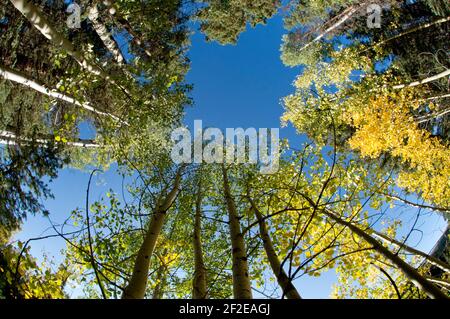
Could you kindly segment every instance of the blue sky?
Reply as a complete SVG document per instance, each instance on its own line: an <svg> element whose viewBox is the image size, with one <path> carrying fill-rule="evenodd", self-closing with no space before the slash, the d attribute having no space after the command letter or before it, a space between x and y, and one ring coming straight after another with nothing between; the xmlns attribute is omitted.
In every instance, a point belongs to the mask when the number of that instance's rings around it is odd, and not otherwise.
<svg viewBox="0 0 450 319"><path fill-rule="evenodd" d="M283 32L281 18L271 19L268 26L259 26L242 34L237 45L222 46L214 42L206 43L203 35L196 33L192 38L192 47L189 54L191 61L191 70L187 77L188 82L194 83L193 97L196 105L187 111L185 123L191 126L194 119L202 119L205 126L212 126L221 128L230 127L279 127L279 118L283 111L278 100L293 91L291 84L295 77L299 73L299 69L289 68L284 67L280 59L280 45ZM284 136L294 137L294 129L289 129L284 132Z"/></svg>
<svg viewBox="0 0 450 319"><path fill-rule="evenodd" d="M280 124L279 117L284 112L279 102L281 98L293 92L292 82L301 69L285 67L281 62L279 49L281 42L281 37L284 32L281 17L277 17L269 21L268 26L258 26L241 35L237 46L222 46L216 43L205 43L203 35L197 33L192 36L192 47L189 54L191 61L191 69L187 77L187 81L194 84L192 95L195 105L186 110L185 124L192 128L194 120L203 120L203 126L222 128L232 127L279 128ZM53 221L62 222L72 210L78 207L83 209L89 173L65 168L51 185L56 199L46 201L45 205L50 210L50 217ZM332 284L336 279L332 270L319 278L306 276L296 282L298 289L305 298L328 298ZM429 214L419 220L419 227L424 231L422 240L417 247L428 252L439 237L444 226L442 219L436 214ZM90 197L92 202L98 199L110 189L120 193L122 180L113 167L109 171L95 177ZM23 240L40 235L49 227L49 222L40 215L29 219L23 226L23 230L17 237ZM66 246L62 239L51 239L32 243L32 254L39 258L44 251L58 258L58 252ZM279 135L283 138L289 138L292 147L299 147L304 137L297 135L292 127L282 128ZM405 229L412 224L415 210L407 209L399 209L394 213L404 221ZM413 234L410 243L414 245L420 239L417 234Z"/></svg>

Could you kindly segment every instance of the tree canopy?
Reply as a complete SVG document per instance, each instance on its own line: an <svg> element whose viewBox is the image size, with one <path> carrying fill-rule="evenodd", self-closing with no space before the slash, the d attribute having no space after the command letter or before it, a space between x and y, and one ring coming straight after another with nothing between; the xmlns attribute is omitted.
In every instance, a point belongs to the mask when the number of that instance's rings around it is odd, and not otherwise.
<svg viewBox="0 0 450 319"><path fill-rule="evenodd" d="M84 297L105 299L222 298L250 299L254 297L301 299L305 294L296 283L304 276L319 277L332 270L338 278L330 298L449 298L448 227L441 240L446 248L432 254L407 245L411 230L404 235L394 208L406 205L412 212L425 210L449 218L450 208L450 157L449 50L450 4L445 0L401 1L380 1L382 28L373 28L368 25L371 1L252 1L222 0L68 1L1 0L0 15L0 299L67 298L76 286ZM190 37L195 31L222 45L239 45L239 36L249 28L264 24L281 15L286 31L281 40L280 57L286 68L301 66L288 96L282 97L282 125L293 125L306 142L296 146L285 140L275 155L279 160L279 171L261 174L262 161L241 164L233 161L192 163L178 163L171 157L174 130L182 126L186 108L195 106L188 80ZM29 215L48 218L45 200L53 197L51 186L63 168L90 172L87 188L72 190L86 195L85 207L65 207L69 218L62 224L51 224L51 234L22 241L14 239ZM36 240L61 238L66 245L60 261L31 255L30 248ZM98 198L89 198L94 176L113 169L115 175L123 178L122 189L112 189ZM86 138L82 132L86 124L95 133ZM243 150L252 148L244 139ZM223 143L211 153L222 151Z"/></svg>

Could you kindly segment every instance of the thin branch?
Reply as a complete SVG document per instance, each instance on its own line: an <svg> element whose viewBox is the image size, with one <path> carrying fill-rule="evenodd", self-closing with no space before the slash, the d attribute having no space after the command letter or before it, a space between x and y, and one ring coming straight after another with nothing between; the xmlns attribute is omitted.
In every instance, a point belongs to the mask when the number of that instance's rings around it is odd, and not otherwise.
<svg viewBox="0 0 450 319"><path fill-rule="evenodd" d="M91 232L90 228L89 209L89 196L90 186L93 175L97 172L101 172L102 171L98 169L94 169L91 173L89 179L86 194L86 216L87 230L89 246L89 253L91 261L92 266L94 270L97 281L103 297L105 299L107 299L107 297L101 281L99 275L99 274L96 263L94 257L93 249Z"/></svg>

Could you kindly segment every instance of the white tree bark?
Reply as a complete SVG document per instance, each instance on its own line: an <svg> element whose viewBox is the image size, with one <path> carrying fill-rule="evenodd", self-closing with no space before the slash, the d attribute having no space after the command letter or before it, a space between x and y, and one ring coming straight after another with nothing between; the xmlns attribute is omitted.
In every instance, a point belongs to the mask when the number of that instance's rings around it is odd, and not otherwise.
<svg viewBox="0 0 450 319"><path fill-rule="evenodd" d="M343 219L333 212L325 208L322 212L337 223L350 229L353 233L362 238L368 243L374 247L372 248L387 259L393 264L409 279L419 288L423 290L430 298L437 299L448 299L448 297L438 288L432 284L414 268L404 261L398 256L382 245L379 241L357 226ZM315 203L311 201L310 203L315 205Z"/></svg>
<svg viewBox="0 0 450 319"><path fill-rule="evenodd" d="M358 8L356 7L350 7L343 12L344 15L335 23L331 26L326 29L320 34L301 48L299 51L301 51L305 49L316 42L317 42L322 39L325 35L331 32L347 21L347 20L351 18L354 13L357 12Z"/></svg>
<svg viewBox="0 0 450 319"><path fill-rule="evenodd" d="M378 42L371 48L379 46L390 41L404 36L411 33L424 29L428 28L432 26L436 25L450 21L450 16L448 16L425 24L409 29L406 31L398 34L392 37L385 40Z"/></svg>
<svg viewBox="0 0 450 319"><path fill-rule="evenodd" d="M202 188L202 183L201 176L199 176L199 181L197 186L197 190L195 208L194 228L193 237L194 265L194 270L192 295L192 299L207 299L208 290L207 289L207 280L206 269L204 260L201 236L202 230L202 225L201 221L202 213L202 201L203 197ZM201 170L199 173L201 174Z"/></svg>
<svg viewBox="0 0 450 319"><path fill-rule="evenodd" d="M123 64L125 60L117 44L106 27L103 23L99 18L99 10L95 2L94 5L89 8L89 18L91 21L96 32L99 36L103 43L106 47L112 54L117 62L121 65Z"/></svg>
<svg viewBox="0 0 450 319"><path fill-rule="evenodd" d="M232 251L232 267L233 289L233 294L235 299L252 299L251 282L249 276L249 270L247 256L247 252L245 243L235 202L231 194L227 171L224 165L222 167L224 194L224 197L228 211L229 221L230 238Z"/></svg>
<svg viewBox="0 0 450 319"><path fill-rule="evenodd" d="M394 89L402 89L408 87L413 87L417 86L431 82L435 81L442 78L450 75L450 69L448 69L446 70L433 76L423 79L419 81L415 81L408 84L402 84L393 86Z"/></svg>
<svg viewBox="0 0 450 319"><path fill-rule="evenodd" d="M32 140L28 138L22 137L17 137L14 133L6 131L0 131L0 144L7 145L18 145L18 141L23 142L31 142ZM101 146L95 143L91 140L83 140L79 140L74 142L72 141L66 142L63 144L74 147L89 148L98 148ZM46 139L40 138L35 140L35 142L41 144L45 144L50 141Z"/></svg>
<svg viewBox="0 0 450 319"><path fill-rule="evenodd" d="M94 74L110 78L104 72L95 65L86 60L83 55L74 48L73 44L55 29L48 21L43 14L40 9L33 4L25 0L10 0L14 7L22 13L29 21L37 29L48 39L55 44L61 47L74 58L81 66Z"/></svg>
<svg viewBox="0 0 450 319"><path fill-rule="evenodd" d="M122 299L142 299L145 297L145 293L147 286L148 275L150 264L150 260L153 254L158 238L163 227L165 218L168 210L170 209L178 194L182 177L182 171L183 167L178 169L178 170L171 190L157 206L150 221L150 223L143 242L137 254L134 265L132 275L122 295Z"/></svg>
<svg viewBox="0 0 450 319"><path fill-rule="evenodd" d="M418 124L426 122L432 119L438 118L450 113L450 108L446 108L448 109L441 110L434 113L417 118L416 119L416 120Z"/></svg>
<svg viewBox="0 0 450 319"><path fill-rule="evenodd" d="M76 50L71 42L67 39L52 26L38 7L26 0L10 0L14 7L22 13L34 27L40 31L43 35L53 43L63 49L77 61L81 66L83 68L90 72L101 77L111 84L115 85L128 95L130 95L128 91L112 79L111 79L109 75L94 63L86 59L82 53Z"/></svg>
<svg viewBox="0 0 450 319"><path fill-rule="evenodd" d="M385 242L385 243L393 245L406 251L415 255L423 257L427 262L441 269L445 272L450 273L450 265L448 265L436 258L423 252L416 249L396 240L385 235L374 230L372 230L372 235L377 238Z"/></svg>
<svg viewBox="0 0 450 319"><path fill-rule="evenodd" d="M24 74L1 65L0 66L0 76L8 80L18 83L34 90L48 96L70 103L83 108L91 112L104 116L108 116L112 118L117 121L122 122L119 118L109 113L100 111L93 107L88 103L81 103L73 98L71 97L56 91L57 90L51 90L31 79L27 78Z"/></svg>
<svg viewBox="0 0 450 319"><path fill-rule="evenodd" d="M256 206L252 199L248 196L249 201L257 219L259 226L261 239L262 239L264 248L272 270L277 280L277 281L283 292L283 296L285 296L289 299L302 299L299 293L286 273L283 268L280 262L278 255L275 250L274 246L262 214Z"/></svg>

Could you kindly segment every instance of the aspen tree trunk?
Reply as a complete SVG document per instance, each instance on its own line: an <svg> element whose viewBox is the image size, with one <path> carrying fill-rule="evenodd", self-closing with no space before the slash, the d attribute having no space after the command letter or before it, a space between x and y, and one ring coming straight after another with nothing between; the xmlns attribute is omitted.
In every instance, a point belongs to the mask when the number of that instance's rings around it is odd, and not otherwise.
<svg viewBox="0 0 450 319"><path fill-rule="evenodd" d="M388 42L393 40L404 36L408 34L416 32L430 27L436 25L450 21L450 16L449 16L427 23L423 24L405 31L385 40L379 42L373 45L372 48L374 48Z"/></svg>
<svg viewBox="0 0 450 319"><path fill-rule="evenodd" d="M40 31L45 37L58 46L62 47L68 53L83 67L89 71L97 75L103 75L107 77L98 67L92 64L85 59L82 54L75 49L72 43L56 30L48 21L38 7L26 0L10 0L14 7L22 13L34 27Z"/></svg>
<svg viewBox="0 0 450 319"><path fill-rule="evenodd" d="M417 286L425 292L430 298L437 299L447 299L448 297L438 288L417 272L418 271L404 261L397 255L393 253L385 247L376 239L355 225L344 220L337 216L335 213L326 209L322 210L324 214L339 224L348 228L357 235L373 246L373 249L390 261L407 277Z"/></svg>
<svg viewBox="0 0 450 319"><path fill-rule="evenodd" d="M67 39L52 26L38 7L26 0L10 0L14 7L24 15L27 20L47 38L56 45L62 48L78 62L81 67L92 73L101 77L110 83L121 89L125 94L129 95L128 91L117 83L105 72L95 64L85 58L83 54L75 49L72 43Z"/></svg>
<svg viewBox="0 0 450 319"><path fill-rule="evenodd" d="M250 197L249 199L250 203L258 221L260 233L263 242L264 248L272 270L274 274L277 279L277 281L283 292L283 295L290 299L300 299L302 298L282 267L277 254L275 250L270 236L267 229L267 226L261 213L254 203Z"/></svg>
<svg viewBox="0 0 450 319"><path fill-rule="evenodd" d="M165 261L164 258L169 252L167 245L162 254L156 253L156 255L160 262L160 266L157 271L156 278L156 285L153 291L152 299L162 299L164 295L164 290L167 279L167 275L169 271L168 265L170 264L171 260ZM163 239L171 241L177 225L178 214L174 220L171 227L169 237Z"/></svg>
<svg viewBox="0 0 450 319"><path fill-rule="evenodd" d="M435 278L431 277L425 277L431 282L435 282L434 283L442 285L440 286L445 286L450 288L450 281L442 279Z"/></svg>
<svg viewBox="0 0 450 319"><path fill-rule="evenodd" d="M161 264L161 265L158 269L156 277L157 283L153 291L152 299L162 299L163 295L163 288L165 284L165 265ZM163 257L167 252L167 250L166 249L164 254L163 252Z"/></svg>
<svg viewBox="0 0 450 319"><path fill-rule="evenodd" d="M408 87L413 87L417 86L431 82L435 81L444 77L446 77L450 75L450 69L448 69L436 75L435 75L421 80L412 82L408 84L402 84L393 86L394 89L402 89Z"/></svg>
<svg viewBox="0 0 450 319"><path fill-rule="evenodd" d="M160 266L157 271L156 276L156 285L153 291L152 299L162 299L164 295L164 290L167 278L169 271L168 265L170 264L171 260L165 261L164 258L169 252L167 245L161 254L157 253L156 254L160 262ZM169 236L163 239L171 241L177 225L178 214L174 220L171 227Z"/></svg>
<svg viewBox="0 0 450 319"><path fill-rule="evenodd" d="M347 21L347 20L351 18L354 13L359 9L355 7L351 7L347 9L340 15L344 14L343 15L339 20L316 37L301 48L299 51L301 51L305 49L314 43L319 41L320 40L327 34L331 32Z"/></svg>
<svg viewBox="0 0 450 319"><path fill-rule="evenodd" d="M194 230L193 237L194 259L195 268L193 282L193 286L192 299L207 299L207 293L206 270L204 262L201 237L201 225L202 203L202 188L201 175L199 178L197 193L197 197L195 207L195 213Z"/></svg>
<svg viewBox="0 0 450 319"><path fill-rule="evenodd" d="M123 64L125 60L117 44L106 27L100 19L96 1L93 5L89 10L89 18L91 21L96 32L106 47L112 54L119 65Z"/></svg>
<svg viewBox="0 0 450 319"><path fill-rule="evenodd" d="M443 110L424 116L415 119L417 124L420 124L429 121L429 120L441 117L449 113L450 113L450 108L448 108ZM449 209L444 209L445 211L449 211ZM436 210L438 210L437 208Z"/></svg>
<svg viewBox="0 0 450 319"><path fill-rule="evenodd" d="M441 269L445 272L450 273L450 265L449 265L434 257L416 249L398 241L385 235L374 230L372 230L372 235L377 238L389 244L391 244L399 248L401 247L402 249L415 255L423 257L430 264L440 268Z"/></svg>
<svg viewBox="0 0 450 319"><path fill-rule="evenodd" d="M108 116L112 118L117 121L121 121L119 118L109 113L100 111L93 107L88 103L81 103L71 97L64 94L60 93L55 90L51 90L45 87L36 81L29 78L25 75L17 71L11 69L5 66L0 65L0 76L6 79L17 83L25 86L45 95L70 103L83 108L87 110L103 116Z"/></svg>
<svg viewBox="0 0 450 319"><path fill-rule="evenodd" d="M446 94L437 96L430 97L423 100L434 100L439 99L448 98L450 97L450 93Z"/></svg>
<svg viewBox="0 0 450 319"><path fill-rule="evenodd" d="M235 204L231 194L226 168L222 165L223 180L224 188L224 196L229 216L229 223L232 251L232 266L233 288L234 299L252 299L251 285L249 277L246 249L239 218Z"/></svg>
<svg viewBox="0 0 450 319"><path fill-rule="evenodd" d="M13 133L6 131L0 131L0 144L9 145L18 145L18 142L22 142L29 143L34 141L29 138L22 137L18 137ZM69 141L64 143L64 145L75 147L88 148L99 148L100 145L91 140L86 140L78 139L78 141ZM46 144L54 139L53 135L47 139L41 138L34 140L36 143L45 145Z"/></svg>
<svg viewBox="0 0 450 319"><path fill-rule="evenodd" d="M156 208L151 219L148 229L143 242L138 252L135 262L132 276L122 296L122 299L143 299L145 295L150 264L150 260L156 245L157 239L162 229L167 211L173 203L179 191L181 180L182 168L179 168L177 172L172 190L168 193L166 197Z"/></svg>

